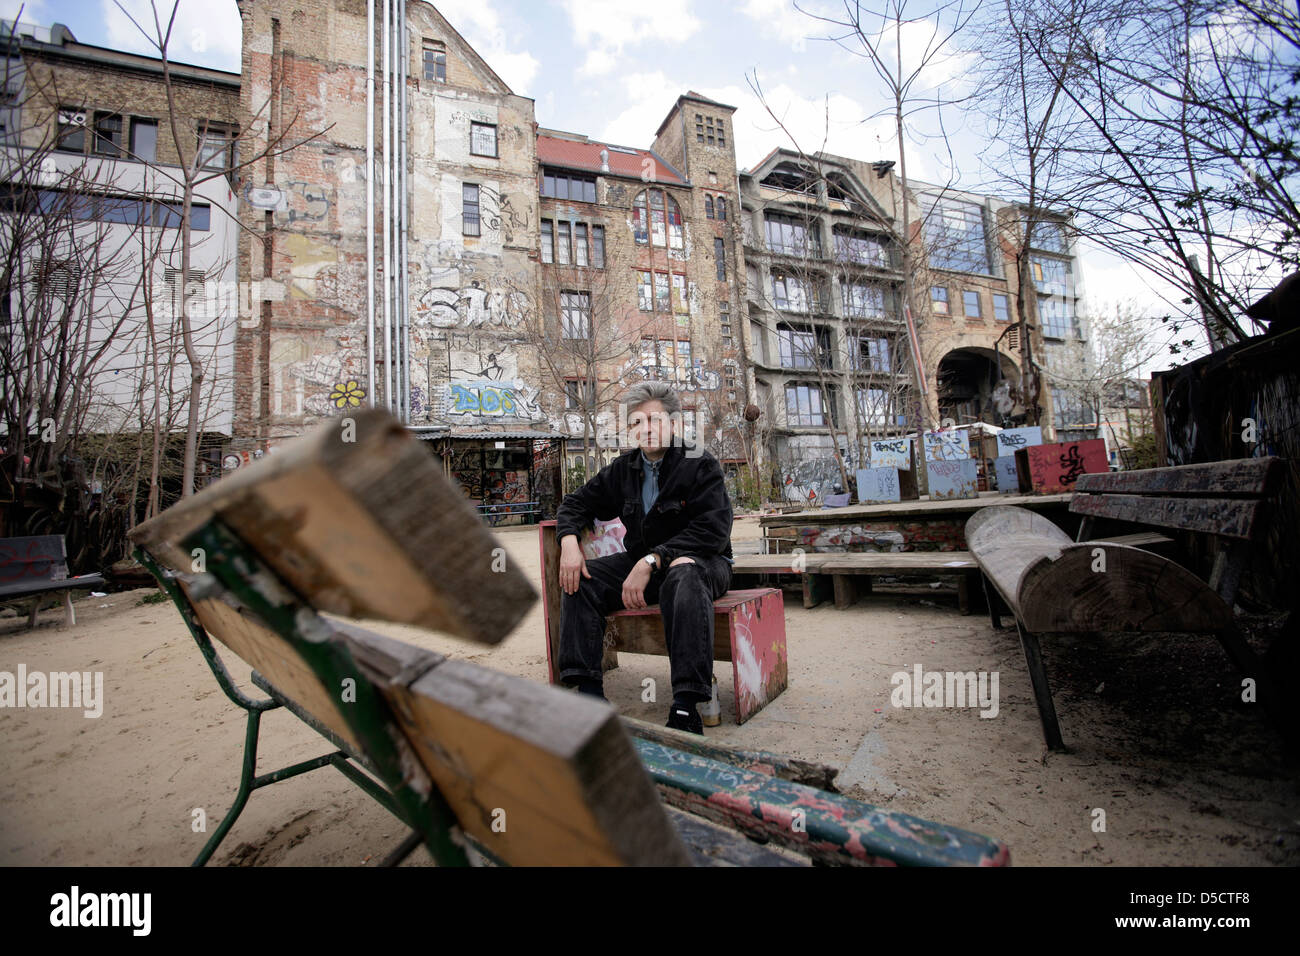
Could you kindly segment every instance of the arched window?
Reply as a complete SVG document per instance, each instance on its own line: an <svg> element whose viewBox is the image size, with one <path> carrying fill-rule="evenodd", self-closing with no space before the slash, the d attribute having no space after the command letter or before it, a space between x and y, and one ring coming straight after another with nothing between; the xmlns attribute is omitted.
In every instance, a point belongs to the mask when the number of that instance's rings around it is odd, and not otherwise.
<svg viewBox="0 0 1300 956"><path fill-rule="evenodd" d="M639 244L650 244L678 250L684 250L683 221L680 207L674 198L661 189L648 189L638 194L633 202L634 240Z"/></svg>

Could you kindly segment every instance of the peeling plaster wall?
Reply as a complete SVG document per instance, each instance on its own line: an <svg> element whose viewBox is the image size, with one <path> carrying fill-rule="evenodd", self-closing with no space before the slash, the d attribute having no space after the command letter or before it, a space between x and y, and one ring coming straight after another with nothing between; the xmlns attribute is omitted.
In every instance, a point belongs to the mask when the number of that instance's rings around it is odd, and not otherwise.
<svg viewBox="0 0 1300 956"><path fill-rule="evenodd" d="M239 275L264 290L237 342L237 434L246 444L275 443L356 402L365 402L367 318L365 208L366 6L353 0L267 0L243 6L244 58L241 104L244 122L254 124L253 149L266 143L266 120L278 131L295 121L289 139L315 138L248 171ZM533 101L514 95L428 3L409 2L407 186L411 397L412 423L474 427L489 422L538 423L536 366L519 346L519 326L535 299L532 254L537 244ZM383 360L382 193L376 182L376 401L382 401ZM462 235L462 190L465 183L480 185L482 226L479 238ZM447 49L447 83L422 77L422 40L442 41ZM470 122L497 124L498 157L470 154ZM466 397L467 382L506 380L507 397L490 388L475 412ZM376 69L375 155L382 170L383 104ZM279 50L274 50L272 20L279 20ZM376 22L376 55L382 49L382 23Z"/></svg>

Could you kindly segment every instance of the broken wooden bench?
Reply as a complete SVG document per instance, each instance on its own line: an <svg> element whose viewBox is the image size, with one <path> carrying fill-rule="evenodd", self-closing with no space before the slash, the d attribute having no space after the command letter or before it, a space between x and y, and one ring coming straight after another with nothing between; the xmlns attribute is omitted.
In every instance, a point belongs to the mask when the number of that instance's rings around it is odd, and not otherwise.
<svg viewBox="0 0 1300 956"><path fill-rule="evenodd" d="M72 627L76 622L71 593L73 589L99 587L105 584L105 578L97 573L69 577L66 552L66 543L63 534L0 538L0 602L31 597L33 601L29 611L28 628L35 627L40 606L52 597L62 597L65 624Z"/></svg>
<svg viewBox="0 0 1300 956"><path fill-rule="evenodd" d="M788 686L788 657L782 592L777 587L729 591L715 601L714 661L731 662L735 691L737 724L742 724L774 699ZM660 609L655 604L644 609L617 611L607 617L603 671L618 667L618 651L667 656L667 648ZM542 592L549 678L552 684L560 684L558 661L560 630L559 546L556 536L556 521L542 521L539 531L542 569Z"/></svg>
<svg viewBox="0 0 1300 956"><path fill-rule="evenodd" d="M1069 511L1085 516L1076 542L1044 516L1020 508L1001 506L982 509L966 525L966 540L985 577L992 626L1000 627L999 600L1014 615L1047 744L1053 750L1065 750L1038 638L1047 633L1094 633L1165 632L1214 634L1241 675L1255 679L1259 701L1282 728L1285 720L1272 681L1234 624L1232 609L1242 569L1261 523L1263 508L1278 474L1279 458L1255 458L1216 463L1080 476ZM1218 551L1209 582L1169 558L1115 538L1087 540L1094 520L1104 518L1176 532L1212 535ZM1147 544L1167 542L1165 535L1137 532Z"/></svg>
<svg viewBox="0 0 1300 956"><path fill-rule="evenodd" d="M364 410L350 417L351 432L332 422L189 498L131 532L137 555L175 602L221 689L247 714L241 778L235 803L194 860L204 864L231 831L253 790L333 765L413 831L383 862L394 865L423 843L438 864L503 863L514 865L808 864L999 865L1009 861L1006 845L974 833L869 806L815 786L829 771L759 752L733 752L673 731L632 727L601 702L375 634L339 617L362 617L434 629L486 645L500 642L529 610L536 594L429 454L398 421L380 410ZM330 742L331 752L270 772L256 772L261 714L283 706ZM248 664L263 695L250 696L232 679L214 640Z"/></svg>
<svg viewBox="0 0 1300 956"><path fill-rule="evenodd" d="M864 552L823 552L756 555L738 555L732 572L736 575L800 575L804 608L815 607L831 595L838 610L850 607L863 595L871 593L873 579L877 577L948 576L957 578L959 606L962 614L970 614L970 584L978 580L979 569L968 551Z"/></svg>

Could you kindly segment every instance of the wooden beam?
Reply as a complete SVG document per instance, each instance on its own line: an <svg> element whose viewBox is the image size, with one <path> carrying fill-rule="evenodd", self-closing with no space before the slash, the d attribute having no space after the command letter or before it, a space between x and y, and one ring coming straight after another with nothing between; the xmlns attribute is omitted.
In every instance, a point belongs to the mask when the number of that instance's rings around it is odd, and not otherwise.
<svg viewBox="0 0 1300 956"><path fill-rule="evenodd" d="M188 498L130 532L131 539L173 570L195 571L194 559L182 541L214 515L248 543L285 583L316 609L349 617L378 619L420 626L487 643L500 642L526 614L537 595L523 574L510 563L463 494L447 480L430 451L385 410L366 409L330 422Z"/></svg>
<svg viewBox="0 0 1300 956"><path fill-rule="evenodd" d="M1137 523L1244 539L1252 538L1261 501L1238 498L1160 498L1126 494L1079 494L1069 506L1073 513Z"/></svg>
<svg viewBox="0 0 1300 956"><path fill-rule="evenodd" d="M1080 493L1094 494L1105 493L1230 497L1239 496L1263 496L1269 494L1281 475L1281 460L1275 456L1129 471L1084 474L1077 479L1076 490Z"/></svg>

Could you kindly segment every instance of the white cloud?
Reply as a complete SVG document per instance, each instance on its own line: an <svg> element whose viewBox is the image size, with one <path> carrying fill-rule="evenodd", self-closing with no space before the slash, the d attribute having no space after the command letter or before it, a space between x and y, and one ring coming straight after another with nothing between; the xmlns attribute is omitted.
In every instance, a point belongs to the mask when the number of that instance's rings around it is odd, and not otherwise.
<svg viewBox="0 0 1300 956"><path fill-rule="evenodd" d="M792 0L742 0L736 4L739 11L754 21L766 33L789 43L793 52L804 52L808 39L823 35L829 25L811 17L795 8ZM804 9L810 9L809 3L800 3Z"/></svg>
<svg viewBox="0 0 1300 956"><path fill-rule="evenodd" d="M516 94L526 95L539 70L539 61L528 52L523 52L529 41L528 35L508 34L499 13L489 0L437 0L435 7Z"/></svg>
<svg viewBox="0 0 1300 956"><path fill-rule="evenodd" d="M606 75L614 70L626 48L650 41L681 43L697 33L703 24L691 12L692 0L658 0L654 2L629 4L626 0L560 0L572 20L574 43L588 50L588 55L578 73L584 76Z"/></svg>
<svg viewBox="0 0 1300 956"><path fill-rule="evenodd" d="M12 20L17 19L23 23L49 27L51 23L45 8L44 0L28 0L24 4L23 0L0 0L0 18ZM19 15L21 9L21 18Z"/></svg>
<svg viewBox="0 0 1300 956"><path fill-rule="evenodd" d="M105 45L119 50L157 56L160 33L165 33L173 10L179 5L168 42L168 58L173 61L201 65L236 73L241 72L242 23L234 0L223 0L219 3L201 3L158 0L157 21L150 0L121 0L126 12L112 0L100 0L107 35Z"/></svg>

